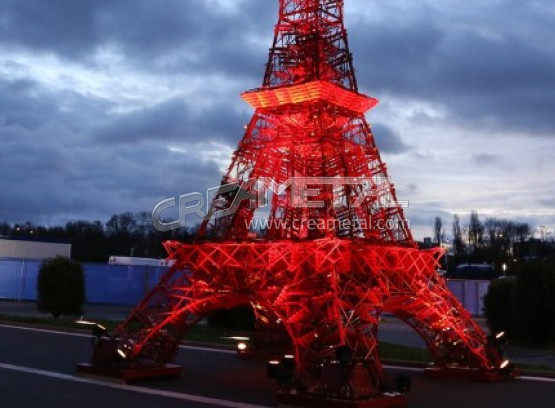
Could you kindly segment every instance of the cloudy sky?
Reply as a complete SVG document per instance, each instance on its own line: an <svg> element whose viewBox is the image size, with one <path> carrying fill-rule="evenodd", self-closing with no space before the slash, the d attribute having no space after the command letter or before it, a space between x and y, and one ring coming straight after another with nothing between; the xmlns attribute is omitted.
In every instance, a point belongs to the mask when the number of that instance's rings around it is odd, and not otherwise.
<svg viewBox="0 0 555 408"><path fill-rule="evenodd" d="M216 185L253 111L239 98L240 92L260 85L277 13L277 0L0 0L0 222L31 222L54 225L77 219L106 220L110 215L126 211L151 210L159 200ZM465 220L469 212L529 222L533 227L544 225L555 229L555 3L551 0L346 0L346 22L361 90L381 100L381 104L367 115L401 199L411 202L407 214L417 238L431 234L434 216L440 216L449 225L455 212Z"/></svg>

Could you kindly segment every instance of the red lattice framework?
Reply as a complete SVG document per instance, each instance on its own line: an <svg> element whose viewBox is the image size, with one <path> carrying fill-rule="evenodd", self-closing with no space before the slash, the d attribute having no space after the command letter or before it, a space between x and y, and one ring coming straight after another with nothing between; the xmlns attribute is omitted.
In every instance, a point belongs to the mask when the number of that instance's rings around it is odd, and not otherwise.
<svg viewBox="0 0 555 408"><path fill-rule="evenodd" d="M438 368L494 373L505 365L500 354L435 272L442 250L418 250L364 114L378 102L358 91L343 18L343 1L333 0L281 0L275 36L262 87L241 96L256 109L199 232L206 242L194 244L171 242L164 244L175 264L117 330L118 345L127 357L121 364L138 367L170 362L184 333L211 310L251 304L260 325L284 329L292 341L296 364L295 387L310 395L322 395L354 400L382 395L387 386L376 339L381 312L392 312L416 330L425 341ZM287 187L268 195L267 206L263 200L253 200L271 185ZM336 361L339 350L349 350L348 370ZM264 231L252 230L252 221L265 217L268 222ZM306 200L300 200L292 180L302 180Z"/></svg>

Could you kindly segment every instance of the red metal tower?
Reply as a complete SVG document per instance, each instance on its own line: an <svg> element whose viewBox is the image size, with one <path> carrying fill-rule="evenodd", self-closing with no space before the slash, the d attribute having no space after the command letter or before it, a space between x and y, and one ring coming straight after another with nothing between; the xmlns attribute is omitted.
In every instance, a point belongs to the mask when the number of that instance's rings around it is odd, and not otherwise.
<svg viewBox="0 0 555 408"><path fill-rule="evenodd" d="M315 398L331 398L354 404L403 405L403 395L383 396L388 387L380 360L376 336L382 311L393 313L422 335L434 359L436 372L457 372L493 379L513 375L493 341L487 338L435 272L442 251L417 249L364 114L379 101L358 92L343 16L343 0L280 0L278 21L262 87L241 95L256 109L199 232L203 240L196 244L164 243L175 264L116 331L115 341L96 349L94 360L98 366L143 367L161 365L170 361L183 334L209 311L250 303L260 324L281 328L290 337L296 362L275 363L285 389L280 398L294 403Z"/></svg>

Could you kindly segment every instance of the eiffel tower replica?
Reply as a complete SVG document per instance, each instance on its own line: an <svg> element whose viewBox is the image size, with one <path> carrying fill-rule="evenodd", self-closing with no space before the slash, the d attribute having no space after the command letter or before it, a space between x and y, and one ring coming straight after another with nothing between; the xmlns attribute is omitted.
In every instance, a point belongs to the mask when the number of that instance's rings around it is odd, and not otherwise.
<svg viewBox="0 0 555 408"><path fill-rule="evenodd" d="M311 405L333 400L337 406L405 406L404 388L393 394L380 359L377 332L382 312L392 313L416 331L424 340L435 362L428 370L431 375L468 377L492 381L513 377L515 371L503 354L494 337L485 335L435 272L442 249L418 250L364 114L379 102L359 92L343 18L343 0L280 0L278 21L262 87L241 95L255 110L205 218L196 243L165 242L173 266L108 339L101 336L88 369L140 373L162 370L171 362L181 339L198 320L215 310L249 304L254 310L258 329L279 331L287 338L291 355L271 362L268 369L280 382L279 400L290 405Z"/></svg>

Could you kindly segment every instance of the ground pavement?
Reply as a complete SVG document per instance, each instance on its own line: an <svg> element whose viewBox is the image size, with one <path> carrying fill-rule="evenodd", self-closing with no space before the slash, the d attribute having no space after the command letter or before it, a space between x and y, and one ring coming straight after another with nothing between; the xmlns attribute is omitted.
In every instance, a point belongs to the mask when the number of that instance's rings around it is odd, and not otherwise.
<svg viewBox="0 0 555 408"><path fill-rule="evenodd" d="M408 326L391 315L386 315L380 325L379 334L379 340L387 342L401 345L425 348L424 341ZM548 367L555 370L555 349L538 349L509 346L509 358L517 364L522 364ZM118 305L108 305L86 304L84 308L84 314L83 318L89 320L109 320L120 321L124 319L132 309L132 306ZM28 317L49 317L49 315L37 311L35 302L21 302L0 300L0 315L6 315ZM488 331L484 317L476 317L475 319L486 332Z"/></svg>

